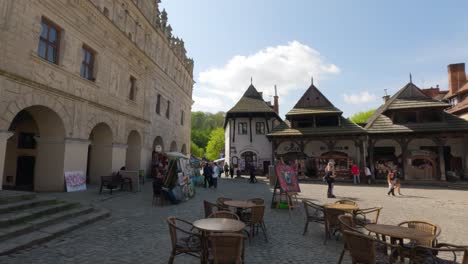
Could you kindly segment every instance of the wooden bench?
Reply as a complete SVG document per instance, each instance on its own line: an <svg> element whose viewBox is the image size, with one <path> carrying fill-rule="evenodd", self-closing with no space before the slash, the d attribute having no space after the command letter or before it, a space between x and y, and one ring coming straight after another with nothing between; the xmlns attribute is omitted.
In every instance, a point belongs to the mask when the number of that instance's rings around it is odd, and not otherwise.
<svg viewBox="0 0 468 264"><path fill-rule="evenodd" d="M113 173L113 175L109 176L101 176L101 182L100 189L99 193L101 194L103 189L103 187L105 187L110 190L111 195L113 191L113 189L117 189L119 186L122 191L125 184L128 184L131 190L133 190L132 181L130 178L122 177L123 176L119 174L121 173Z"/></svg>

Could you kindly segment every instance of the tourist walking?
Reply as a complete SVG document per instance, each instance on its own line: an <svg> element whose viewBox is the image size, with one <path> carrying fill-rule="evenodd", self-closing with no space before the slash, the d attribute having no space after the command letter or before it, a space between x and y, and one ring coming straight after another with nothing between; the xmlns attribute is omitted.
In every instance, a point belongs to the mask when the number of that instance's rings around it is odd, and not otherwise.
<svg viewBox="0 0 468 264"><path fill-rule="evenodd" d="M225 177L227 178L229 175L229 167L228 163L225 163L224 165L224 169Z"/></svg>
<svg viewBox="0 0 468 264"><path fill-rule="evenodd" d="M333 195L333 190L336 174L335 176L335 172L333 164L330 162L329 162L326 167L325 170L325 174L324 178L328 185L327 197L330 198L336 198L334 194Z"/></svg>
<svg viewBox="0 0 468 264"><path fill-rule="evenodd" d="M256 177L255 176L255 167L254 165L250 165L250 181L248 182L252 183L256 183L257 181Z"/></svg>
<svg viewBox="0 0 468 264"><path fill-rule="evenodd" d="M372 173L369 167L370 166L367 166L364 168L365 176L366 174L367 184L371 184L372 177Z"/></svg>
<svg viewBox="0 0 468 264"><path fill-rule="evenodd" d="M400 196L402 195L401 192L401 188L400 173L395 173L394 188Z"/></svg>
<svg viewBox="0 0 468 264"><path fill-rule="evenodd" d="M203 168L204 184L204 188L211 187L212 185L212 175L213 171L212 168L208 162L207 162Z"/></svg>
<svg viewBox="0 0 468 264"><path fill-rule="evenodd" d="M213 167L212 182L212 187L213 185L215 189L216 187L217 189L218 177L220 177L222 171L220 166L218 164L214 163Z"/></svg>
<svg viewBox="0 0 468 264"><path fill-rule="evenodd" d="M234 177L234 166L231 164L229 167L229 172L231 179Z"/></svg>
<svg viewBox="0 0 468 264"><path fill-rule="evenodd" d="M395 172L391 170L390 170L388 174L387 175L387 182L389 186L389 190L387 194L388 195L393 194L391 195L395 196L394 189L395 191Z"/></svg>
<svg viewBox="0 0 468 264"><path fill-rule="evenodd" d="M354 163L353 163L351 167L351 172L353 176L353 182L354 184L358 184L359 183L360 185L360 174L358 166Z"/></svg>

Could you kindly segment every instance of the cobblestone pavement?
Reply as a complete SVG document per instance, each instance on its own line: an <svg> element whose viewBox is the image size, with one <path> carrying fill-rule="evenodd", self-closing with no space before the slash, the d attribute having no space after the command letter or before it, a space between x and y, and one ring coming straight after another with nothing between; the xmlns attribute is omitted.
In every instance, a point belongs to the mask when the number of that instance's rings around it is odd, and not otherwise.
<svg viewBox="0 0 468 264"><path fill-rule="evenodd" d="M203 199L213 201L220 196L242 199L261 197L269 203L271 199L271 190L266 182L260 181L256 184L249 184L246 179L222 179L217 190L198 188L195 198L181 204L162 207L151 207L151 184L145 184L141 193L116 192L112 195L106 194L99 195L95 188L82 193L61 193L53 194L56 198L90 203L96 206L110 209L112 213L111 217L67 234L45 244L8 256L0 257L0 263L36 264L45 263L167 263L170 251L170 239L165 219L172 215L191 221L203 218ZM468 191L431 188L402 188L404 196L388 197L384 186L369 186L337 185L334 191L338 198L349 198L357 201L361 208L379 206L384 206L379 222L394 224L411 219L426 220L438 224L443 228L440 240L457 244L466 244L464 238L468 237L468 232L465 227L468 214ZM308 233L303 237L304 215L303 210L296 210L290 215L287 210L270 209L268 205L265 220L270 241L265 242L262 236L256 237L250 243L246 243L246 263L336 263L342 247L342 241L332 240L323 246L324 231L322 226L310 224ZM326 185L317 183L305 183L300 185L302 190L301 196L311 199L318 203L334 202L325 198ZM200 263L195 258L187 256L177 256L174 263ZM350 259L346 255L344 263L349 263Z"/></svg>

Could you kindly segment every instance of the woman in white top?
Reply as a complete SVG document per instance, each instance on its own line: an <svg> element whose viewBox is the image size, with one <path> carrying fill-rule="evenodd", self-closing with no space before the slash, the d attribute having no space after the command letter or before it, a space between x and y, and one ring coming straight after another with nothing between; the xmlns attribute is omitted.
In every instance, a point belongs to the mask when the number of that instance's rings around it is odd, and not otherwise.
<svg viewBox="0 0 468 264"><path fill-rule="evenodd" d="M217 181L220 174L221 168L217 165L219 164L214 163L213 168L212 183L215 189L216 187L217 189Z"/></svg>

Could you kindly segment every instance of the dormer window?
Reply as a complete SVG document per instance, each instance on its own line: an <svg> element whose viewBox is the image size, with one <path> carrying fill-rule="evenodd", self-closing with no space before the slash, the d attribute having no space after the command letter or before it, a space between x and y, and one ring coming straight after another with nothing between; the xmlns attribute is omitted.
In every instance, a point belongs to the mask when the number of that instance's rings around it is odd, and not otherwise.
<svg viewBox="0 0 468 264"><path fill-rule="evenodd" d="M417 113L415 112L400 112L394 114L394 118L393 122L397 124L404 124L413 123L417 123Z"/></svg>
<svg viewBox="0 0 468 264"><path fill-rule="evenodd" d="M315 123L316 127L330 127L339 126L340 122L339 121L340 116L332 115L334 116L326 115L318 115L320 116L315 116Z"/></svg>

